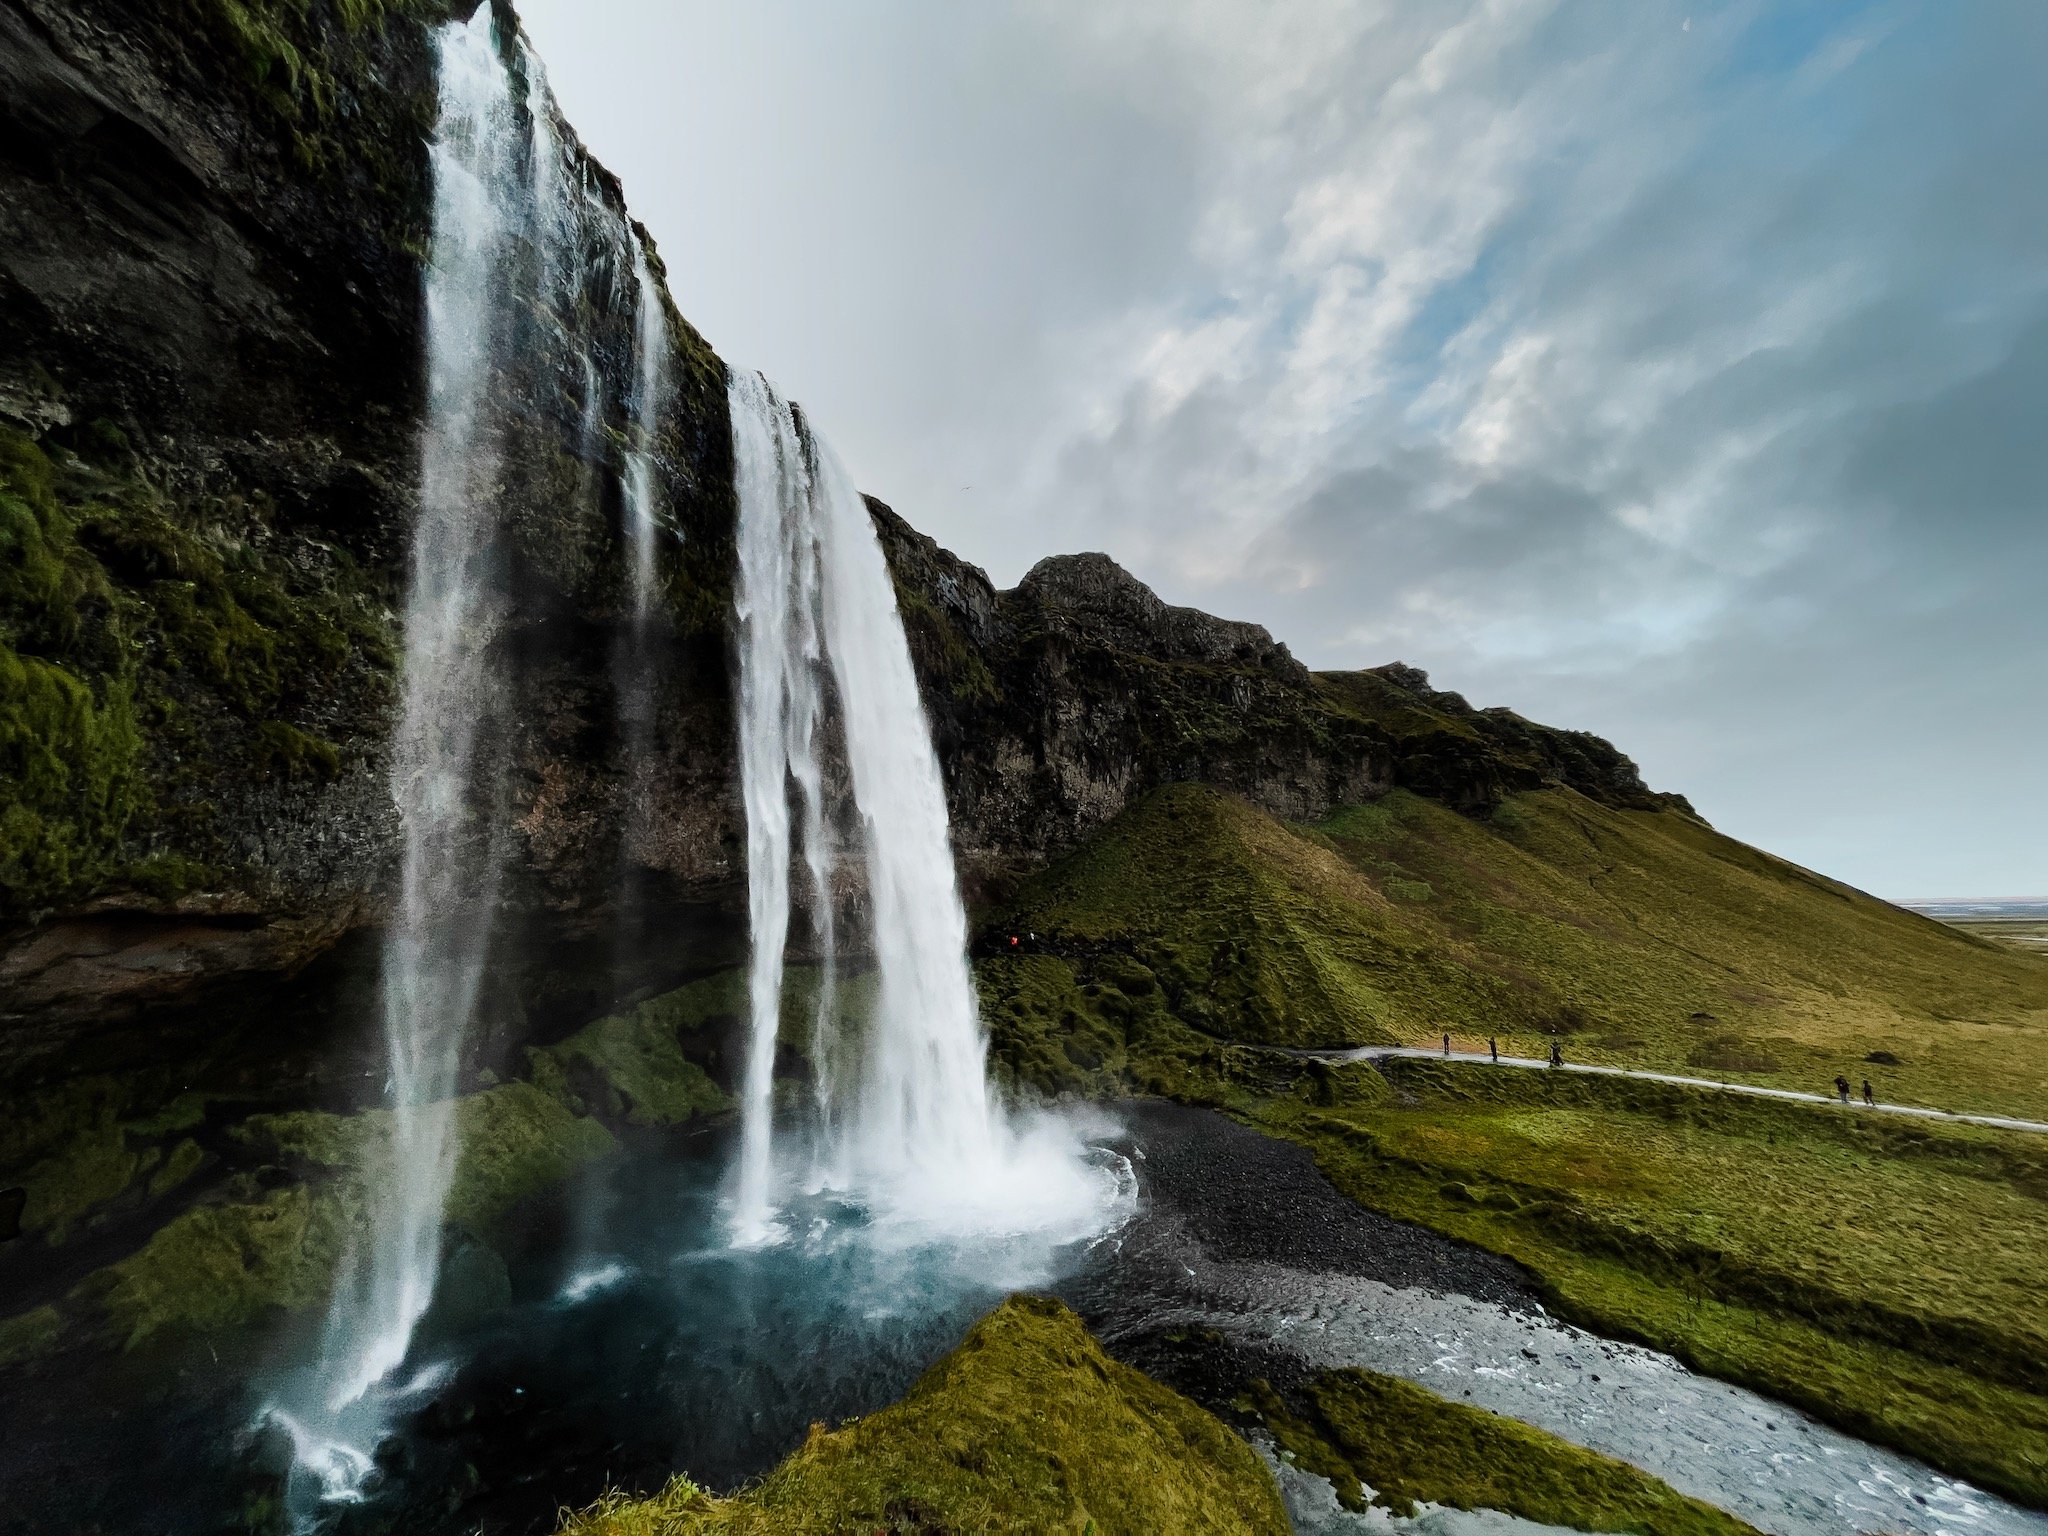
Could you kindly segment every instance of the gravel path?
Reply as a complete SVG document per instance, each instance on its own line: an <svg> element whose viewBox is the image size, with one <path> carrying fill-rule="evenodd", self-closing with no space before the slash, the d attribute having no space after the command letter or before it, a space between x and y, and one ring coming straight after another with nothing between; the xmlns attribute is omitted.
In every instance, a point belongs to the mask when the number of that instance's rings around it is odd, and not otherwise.
<svg viewBox="0 0 2048 1536"><path fill-rule="evenodd" d="M1838 1100L1821 1094L1642 1070L1566 1062L1561 1069L1552 1069L1545 1060L1502 1056L1496 1061L1485 1052L1444 1051L1422 1047L1371 1046L1337 1050L1306 1050L1295 1054L1331 1061L1372 1061L1393 1057L1444 1060L1521 1069L1560 1070L1582 1074L1616 1076L1683 1086L1713 1089L1744 1095L1825 1105L1838 1105ZM1846 1107L1857 1112L1890 1114L1969 1124L2048 1135L2048 1122L1886 1103L1868 1106L1853 1102Z"/></svg>

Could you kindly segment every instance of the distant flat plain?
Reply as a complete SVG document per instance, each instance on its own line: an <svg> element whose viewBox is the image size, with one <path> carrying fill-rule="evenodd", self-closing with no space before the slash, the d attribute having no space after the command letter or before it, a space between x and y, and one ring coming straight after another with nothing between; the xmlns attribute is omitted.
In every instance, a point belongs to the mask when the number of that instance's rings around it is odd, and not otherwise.
<svg viewBox="0 0 2048 1536"><path fill-rule="evenodd" d="M2018 900L1942 900L1902 902L1902 906L1982 938L2031 953L2048 956L2048 899Z"/></svg>

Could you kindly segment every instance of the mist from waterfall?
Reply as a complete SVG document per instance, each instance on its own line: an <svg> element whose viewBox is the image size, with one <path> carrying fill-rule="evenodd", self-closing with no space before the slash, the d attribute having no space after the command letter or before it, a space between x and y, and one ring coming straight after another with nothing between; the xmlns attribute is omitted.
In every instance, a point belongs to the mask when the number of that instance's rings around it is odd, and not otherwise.
<svg viewBox="0 0 2048 1536"><path fill-rule="evenodd" d="M805 1174L793 1158L778 1167L774 1077L792 901L790 784L798 790L809 902L828 969L809 1041L814 1086L811 1179L855 1199L872 1221L932 1234L1041 1231L1080 1235L1104 1223L1123 1186L1088 1159L1072 1130L1047 1116L1020 1121L994 1099L986 1076L986 1044L966 955L966 924L953 861L944 789L885 558L866 503L830 449L759 374L735 373L729 387L739 513L740 728L753 944L749 976L750 1041L743 1086L742 1148L735 1180L733 1235L744 1246L780 1236L779 1205ZM872 1017L851 1024L832 1016L834 835L823 782L827 727L847 769L877 986Z"/></svg>

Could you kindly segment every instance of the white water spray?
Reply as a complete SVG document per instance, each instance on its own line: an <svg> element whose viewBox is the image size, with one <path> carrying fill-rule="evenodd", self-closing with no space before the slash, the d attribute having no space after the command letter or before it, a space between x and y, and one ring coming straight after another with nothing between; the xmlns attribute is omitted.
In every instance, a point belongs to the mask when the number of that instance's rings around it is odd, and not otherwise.
<svg viewBox="0 0 2048 1536"><path fill-rule="evenodd" d="M735 1193L734 1236L743 1245L776 1236L773 1074L790 906L791 825L788 782L794 777L803 802L805 855L822 924L829 925L831 861L820 769L827 669L859 827L879 994L849 1098L833 1104L824 1136L829 1179L861 1200L877 1220L945 1231L1091 1231L1106 1218L1119 1186L1083 1160L1077 1138L1053 1121L1020 1129L992 1098L985 1072L986 1045L965 953L966 926L953 863L943 786L885 559L866 504L830 450L759 375L735 375L729 388L740 512L741 758L749 837L751 1042L744 1082L742 1146ZM814 1021L816 1066L831 1061L829 1013Z"/></svg>

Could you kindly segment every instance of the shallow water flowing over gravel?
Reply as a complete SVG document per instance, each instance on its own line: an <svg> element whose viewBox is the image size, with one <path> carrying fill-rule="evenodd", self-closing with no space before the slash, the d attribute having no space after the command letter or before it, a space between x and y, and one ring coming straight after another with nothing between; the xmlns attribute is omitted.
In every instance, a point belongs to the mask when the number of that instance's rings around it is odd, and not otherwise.
<svg viewBox="0 0 2048 1536"><path fill-rule="evenodd" d="M1777 1536L1840 1536L1850 1531L1918 1536L2048 1536L2048 1516L2027 1511L1737 1387L1693 1374L1668 1356L1597 1337L1549 1318L1500 1261L1362 1211L1329 1188L1301 1149L1265 1139L1206 1112L1147 1105L1134 1114L1148 1207L1067 1291L1114 1348L1205 1397L1229 1396L1232 1365L1245 1376L1356 1366L1415 1381L1440 1395L1512 1416L1634 1465ZM1223 1363L1173 1361L1159 1341L1200 1329L1221 1336Z"/></svg>

